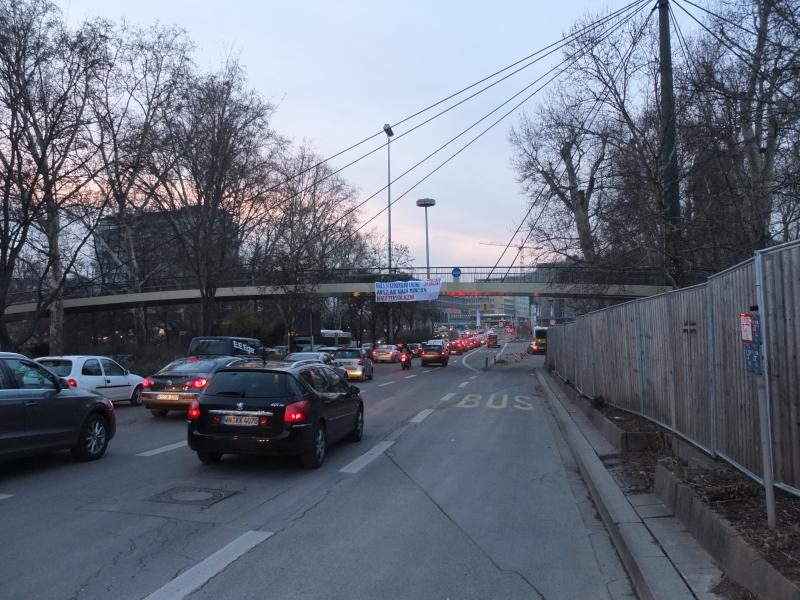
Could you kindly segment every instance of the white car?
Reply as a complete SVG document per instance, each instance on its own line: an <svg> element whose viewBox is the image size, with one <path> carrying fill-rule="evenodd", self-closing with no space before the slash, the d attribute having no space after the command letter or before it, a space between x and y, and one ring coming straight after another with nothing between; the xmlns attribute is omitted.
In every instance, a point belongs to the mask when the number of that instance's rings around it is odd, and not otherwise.
<svg viewBox="0 0 800 600"><path fill-rule="evenodd" d="M70 387L74 387L94 391L114 402L123 401L128 401L133 405L140 405L143 378L130 372L108 357L100 356L67 355L42 357L34 360L61 378L65 379Z"/></svg>

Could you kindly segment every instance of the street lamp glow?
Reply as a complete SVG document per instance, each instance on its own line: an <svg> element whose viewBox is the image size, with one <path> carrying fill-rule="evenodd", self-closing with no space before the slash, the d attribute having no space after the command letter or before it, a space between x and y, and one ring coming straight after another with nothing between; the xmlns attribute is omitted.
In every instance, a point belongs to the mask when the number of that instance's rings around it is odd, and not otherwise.
<svg viewBox="0 0 800 600"><path fill-rule="evenodd" d="M429 247L428 224L428 208L435 206L436 202L435 199L429 198L424 198L416 200L416 206L425 208L425 228L426 250L426 266L427 278L430 279L430 270Z"/></svg>

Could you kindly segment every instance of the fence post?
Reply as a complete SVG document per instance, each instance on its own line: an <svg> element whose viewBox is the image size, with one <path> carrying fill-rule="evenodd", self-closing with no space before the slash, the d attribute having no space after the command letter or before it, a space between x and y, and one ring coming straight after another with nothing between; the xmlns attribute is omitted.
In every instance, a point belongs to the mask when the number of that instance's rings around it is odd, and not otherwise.
<svg viewBox="0 0 800 600"><path fill-rule="evenodd" d="M644 404L644 380L643 349L640 305L640 301L635 301L635 326L637 363L637 381L640 410L640 415L645 415Z"/></svg>
<svg viewBox="0 0 800 600"><path fill-rule="evenodd" d="M706 310L707 366L708 388L707 392L708 404L709 432L709 448L713 457L717 457L717 418L716 395L716 365L715 322L713 288L710 280L705 284L706 288Z"/></svg>
<svg viewBox="0 0 800 600"><path fill-rule="evenodd" d="M760 354L761 364L761 374L757 376L759 414L760 436L763 466L763 477L765 492L768 526L770 530L774 530L776 526L776 512L774 490L773 455L773 445L771 421L771 404L769 378L768 341L767 319L760 316L766 317L766 303L764 287L765 280L763 266L763 256L762 251L756 251L755 258L755 280L757 308L759 319L761 342Z"/></svg>

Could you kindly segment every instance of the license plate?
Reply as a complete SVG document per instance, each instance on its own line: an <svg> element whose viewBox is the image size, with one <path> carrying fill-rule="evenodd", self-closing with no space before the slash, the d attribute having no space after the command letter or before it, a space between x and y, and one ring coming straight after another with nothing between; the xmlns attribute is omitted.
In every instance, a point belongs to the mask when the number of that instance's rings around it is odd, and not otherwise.
<svg viewBox="0 0 800 600"><path fill-rule="evenodd" d="M258 416L229 415L223 415L222 423L226 425L247 426L257 426L259 422Z"/></svg>
<svg viewBox="0 0 800 600"><path fill-rule="evenodd" d="M158 394L157 397L158 400L171 401L176 401L180 400L180 395L178 394Z"/></svg>

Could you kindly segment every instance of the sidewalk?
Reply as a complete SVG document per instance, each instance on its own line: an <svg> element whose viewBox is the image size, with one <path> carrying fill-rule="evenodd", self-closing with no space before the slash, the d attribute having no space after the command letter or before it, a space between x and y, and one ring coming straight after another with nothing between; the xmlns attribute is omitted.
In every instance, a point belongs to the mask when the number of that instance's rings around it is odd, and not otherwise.
<svg viewBox="0 0 800 600"><path fill-rule="evenodd" d="M559 383L543 369L537 369L535 373L544 395L565 436L598 509L640 598L658 600L678 600L696 598L703 600L713 600L725 598L712 592L722 580L723 574L711 557L663 504L653 494L633 494L627 497L618 486L600 458L613 456L616 452L578 407L574 406L563 392Z"/></svg>

